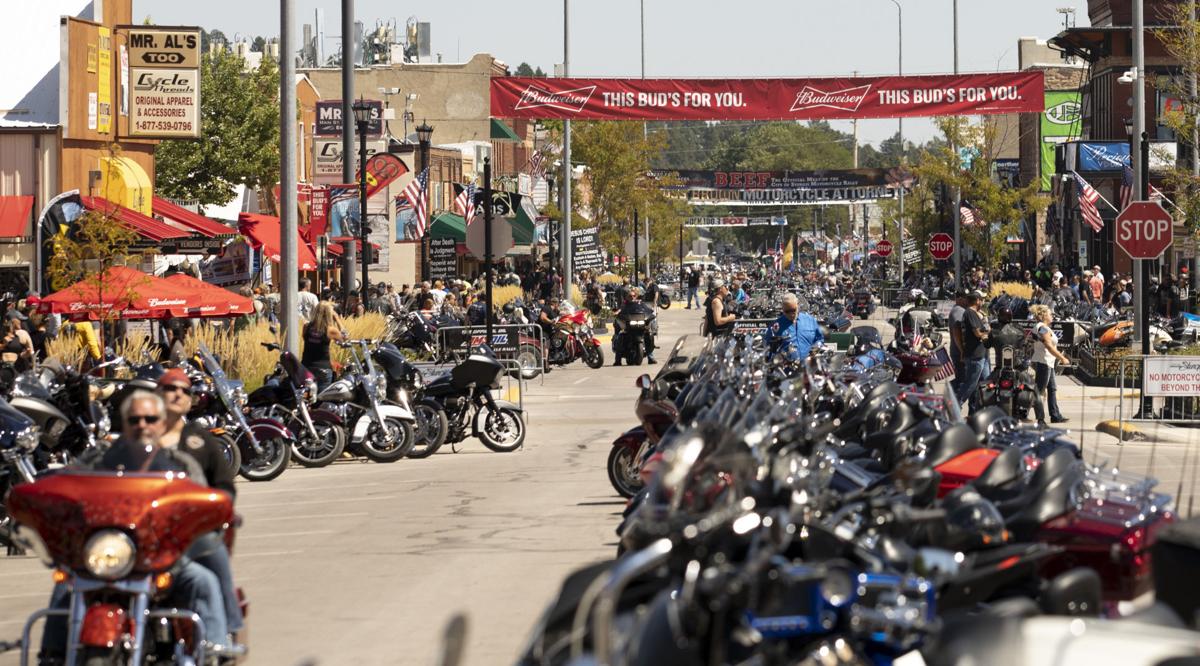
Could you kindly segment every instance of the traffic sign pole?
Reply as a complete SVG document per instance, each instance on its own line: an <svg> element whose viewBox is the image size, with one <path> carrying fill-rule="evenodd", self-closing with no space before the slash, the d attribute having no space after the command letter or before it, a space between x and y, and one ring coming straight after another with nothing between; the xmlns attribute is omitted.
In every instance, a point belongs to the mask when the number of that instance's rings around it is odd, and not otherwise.
<svg viewBox="0 0 1200 666"><path fill-rule="evenodd" d="M1152 262L1162 255L1172 242L1173 224L1172 216L1158 202L1136 201L1128 205L1116 218L1114 230L1117 245L1137 262L1138 284L1137 292L1141 297L1134 306L1140 320L1136 325L1141 336L1141 349L1143 354L1150 354L1150 309L1146 291L1150 281Z"/></svg>

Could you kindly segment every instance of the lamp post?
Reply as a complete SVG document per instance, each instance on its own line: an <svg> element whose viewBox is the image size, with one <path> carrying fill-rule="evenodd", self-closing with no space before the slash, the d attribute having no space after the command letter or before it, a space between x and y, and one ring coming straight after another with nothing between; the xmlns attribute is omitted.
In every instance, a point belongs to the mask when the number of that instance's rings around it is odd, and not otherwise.
<svg viewBox="0 0 1200 666"><path fill-rule="evenodd" d="M414 129L418 137L418 144L420 161L416 171L418 175L429 166L429 153L431 137L434 129L424 121ZM429 268L429 253L428 249L429 235L429 223L421 241L421 281L429 280L430 273ZM428 203L428 186L423 195Z"/></svg>
<svg viewBox="0 0 1200 666"><path fill-rule="evenodd" d="M361 250L360 262L361 266L360 300L365 310L367 306L369 257L368 250L369 245L368 236L369 229L367 208L368 200L366 164L367 160L366 137L368 124L371 118L372 109L360 99L352 108L356 128L359 140L359 177L358 182L359 188L359 231Z"/></svg>
<svg viewBox="0 0 1200 666"><path fill-rule="evenodd" d="M899 281L901 289L903 289L905 272L904 267L904 210L905 198L903 176L902 181L899 185L898 191L899 199L899 248L898 257ZM891 0L897 9L898 23L898 75L903 76L903 32L902 7L899 0ZM903 118L898 120L898 134L900 142L902 169L905 155L905 148L903 130Z"/></svg>

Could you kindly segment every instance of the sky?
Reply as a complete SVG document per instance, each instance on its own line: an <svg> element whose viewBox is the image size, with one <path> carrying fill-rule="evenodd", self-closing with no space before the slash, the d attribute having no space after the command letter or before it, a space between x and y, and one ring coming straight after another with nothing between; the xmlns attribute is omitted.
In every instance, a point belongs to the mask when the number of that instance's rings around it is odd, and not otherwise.
<svg viewBox="0 0 1200 666"><path fill-rule="evenodd" d="M639 17L644 2L645 74L649 77L787 77L894 74L897 70L897 7L890 0L570 0L570 72L572 76L632 77L641 75ZM563 0L453 0L403 4L393 0L356 0L356 17L370 30L379 21L396 21L401 27L410 15L431 23L432 49L447 62L464 61L479 52L489 53L514 68L523 61L550 73L563 56ZM1017 39L1030 36L1045 40L1062 30L1063 17L1055 8L1075 7L1078 25L1088 25L1085 0L959 0L959 66L962 72L988 72L1017 69ZM268 0L134 0L135 23L148 16L162 25L196 25L234 35L271 37L279 35L279 3ZM905 74L949 73L953 71L953 0L898 0L903 12ZM339 47L340 7L339 0L295 0L297 41L301 24L314 22L315 8L325 9L326 54ZM872 120L858 123L862 141L875 144L896 132L896 121ZM925 142L936 133L931 121L918 119L904 122L906 139ZM834 123L847 131L850 123Z"/></svg>

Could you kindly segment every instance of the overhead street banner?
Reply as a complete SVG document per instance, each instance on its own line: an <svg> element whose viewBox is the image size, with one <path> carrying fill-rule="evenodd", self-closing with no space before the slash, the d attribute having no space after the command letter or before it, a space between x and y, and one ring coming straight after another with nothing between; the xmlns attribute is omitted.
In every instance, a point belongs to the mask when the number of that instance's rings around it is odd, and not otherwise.
<svg viewBox="0 0 1200 666"><path fill-rule="evenodd" d="M765 172L684 170L678 171L657 171L656 175L674 174L681 184L663 189L686 196L689 203L701 205L749 205L802 204L869 201L893 197L899 184L897 170L871 169L848 170L788 171Z"/></svg>
<svg viewBox="0 0 1200 666"><path fill-rule="evenodd" d="M787 226L787 218L782 216L764 217L718 216L710 216L708 217L689 217L684 226L691 228L718 228L764 226Z"/></svg>
<svg viewBox="0 0 1200 666"><path fill-rule="evenodd" d="M1044 74L1039 71L982 74L788 79L605 79L505 77L491 78L491 116L501 118L627 120L791 120L888 118L1044 112Z"/></svg>

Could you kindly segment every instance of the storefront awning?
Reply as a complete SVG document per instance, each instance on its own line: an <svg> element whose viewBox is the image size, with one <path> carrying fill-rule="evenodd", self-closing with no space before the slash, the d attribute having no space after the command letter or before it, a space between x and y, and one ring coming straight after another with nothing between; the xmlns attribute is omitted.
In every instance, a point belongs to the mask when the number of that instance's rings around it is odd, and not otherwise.
<svg viewBox="0 0 1200 666"><path fill-rule="evenodd" d="M513 240L515 245L531 245L533 242L535 226L535 221L530 218L525 210L524 206L518 206L516 210L516 215L509 219L513 234Z"/></svg>
<svg viewBox="0 0 1200 666"><path fill-rule="evenodd" d="M81 196L80 200L84 208L99 213L112 216L123 226L155 242L160 242L168 239L187 238L191 233L177 229L158 220L121 205L112 202L102 197Z"/></svg>
<svg viewBox="0 0 1200 666"><path fill-rule="evenodd" d="M152 209L154 214L175 222L208 237L228 236L236 233L234 229L197 213L188 210L158 197L152 197Z"/></svg>
<svg viewBox="0 0 1200 666"><path fill-rule="evenodd" d="M493 118L490 122L490 139L521 141L520 137L516 134L514 130L501 120Z"/></svg>
<svg viewBox="0 0 1200 666"><path fill-rule="evenodd" d="M246 237L254 249L261 249L266 258L275 262L281 262L281 231L279 218L267 215L248 213L240 213L238 227L241 234ZM298 269L305 271L316 270L317 266L316 260L311 249L297 232L297 251Z"/></svg>
<svg viewBox="0 0 1200 666"><path fill-rule="evenodd" d="M442 213L435 217L428 232L431 238L453 238L460 243L465 243L466 235L466 222L463 217L450 213Z"/></svg>
<svg viewBox="0 0 1200 666"><path fill-rule="evenodd" d="M0 237L9 238L19 238L29 235L32 208L34 203L34 197L30 195L15 195L11 196L0 196Z"/></svg>

